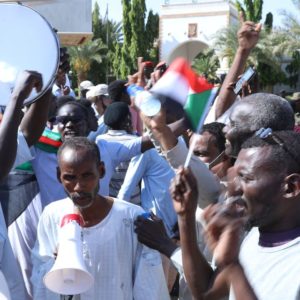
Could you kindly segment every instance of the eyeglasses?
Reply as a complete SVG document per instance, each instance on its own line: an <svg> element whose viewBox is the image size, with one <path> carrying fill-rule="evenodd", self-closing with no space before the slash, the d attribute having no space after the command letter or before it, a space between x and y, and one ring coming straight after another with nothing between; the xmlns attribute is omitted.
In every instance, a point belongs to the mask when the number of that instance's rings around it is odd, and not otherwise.
<svg viewBox="0 0 300 300"><path fill-rule="evenodd" d="M275 144L281 147L285 152L289 154L292 159L299 165L300 165L300 161L299 160L288 148L285 144L283 140L275 134L273 132L271 128L261 128L254 134L260 138L265 140L271 144Z"/></svg>
<svg viewBox="0 0 300 300"><path fill-rule="evenodd" d="M81 120L82 122L83 118L78 116L57 116L56 119L55 117L56 123L60 123L64 125L65 125L70 122L74 123L72 124L78 124Z"/></svg>

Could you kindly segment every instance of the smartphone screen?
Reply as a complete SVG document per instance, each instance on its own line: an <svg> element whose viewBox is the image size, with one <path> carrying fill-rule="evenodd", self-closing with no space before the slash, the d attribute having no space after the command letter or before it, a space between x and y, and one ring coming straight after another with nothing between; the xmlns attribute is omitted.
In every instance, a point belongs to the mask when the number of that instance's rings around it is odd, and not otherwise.
<svg viewBox="0 0 300 300"><path fill-rule="evenodd" d="M250 80L253 76L255 73L255 72L250 66L238 81L235 86L234 91L235 94L239 94L240 90L241 91L243 83Z"/></svg>

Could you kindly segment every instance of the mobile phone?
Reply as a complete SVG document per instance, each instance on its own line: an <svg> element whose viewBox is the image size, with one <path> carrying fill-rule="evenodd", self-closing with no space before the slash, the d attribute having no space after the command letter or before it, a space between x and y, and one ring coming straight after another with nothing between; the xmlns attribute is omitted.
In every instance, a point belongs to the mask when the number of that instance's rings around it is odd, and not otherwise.
<svg viewBox="0 0 300 300"><path fill-rule="evenodd" d="M255 72L250 66L237 82L233 91L237 95L239 94L242 88L244 82L249 82L253 77L255 73Z"/></svg>

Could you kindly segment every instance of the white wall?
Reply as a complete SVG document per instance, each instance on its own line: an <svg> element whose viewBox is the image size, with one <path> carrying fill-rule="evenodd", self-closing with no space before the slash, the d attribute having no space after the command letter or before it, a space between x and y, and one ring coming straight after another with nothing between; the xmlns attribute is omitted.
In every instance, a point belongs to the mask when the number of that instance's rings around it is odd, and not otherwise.
<svg viewBox="0 0 300 300"><path fill-rule="evenodd" d="M92 1L90 0L22 0L23 5L29 6L37 11L48 20L52 27L58 30L58 33L62 43L66 45L74 45L79 44L80 41L90 37L92 34L92 20L91 13L92 9L91 5ZM0 2L9 2L9 0L0 0Z"/></svg>
<svg viewBox="0 0 300 300"><path fill-rule="evenodd" d="M196 3L176 4L163 5L161 6L160 29L160 58L167 61L174 50L180 44L190 40L197 40L206 44L211 45L214 34L220 29L226 27L231 23L237 22L237 13L234 6L230 2L221 0L211 1L207 0ZM197 38L188 38L188 25L192 23L197 23Z"/></svg>

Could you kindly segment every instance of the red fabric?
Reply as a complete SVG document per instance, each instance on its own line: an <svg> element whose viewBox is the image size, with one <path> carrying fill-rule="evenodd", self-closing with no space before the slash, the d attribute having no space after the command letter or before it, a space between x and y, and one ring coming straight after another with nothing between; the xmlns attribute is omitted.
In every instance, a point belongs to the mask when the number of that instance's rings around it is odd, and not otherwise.
<svg viewBox="0 0 300 300"><path fill-rule="evenodd" d="M39 142L49 145L56 147L60 147L62 144L62 142L60 141L56 141L44 136L41 136L39 140Z"/></svg>
<svg viewBox="0 0 300 300"><path fill-rule="evenodd" d="M187 60L181 57L180 57L173 61L172 63L167 70L165 74L169 72L175 72L180 74L188 81L189 85L191 88L195 93L199 93L204 92L208 90L211 90L214 86L208 82L206 78L197 75L194 71L190 66Z"/></svg>
<svg viewBox="0 0 300 300"><path fill-rule="evenodd" d="M146 62L142 62L144 63L144 67L154 67L153 63L150 61L144 61Z"/></svg>
<svg viewBox="0 0 300 300"><path fill-rule="evenodd" d="M71 222L71 221L75 221L81 226L83 225L83 221L80 215L76 214L68 214L64 216L61 222L61 225L60 226L62 227L67 224Z"/></svg>

